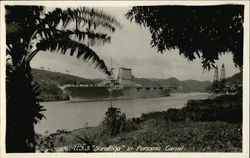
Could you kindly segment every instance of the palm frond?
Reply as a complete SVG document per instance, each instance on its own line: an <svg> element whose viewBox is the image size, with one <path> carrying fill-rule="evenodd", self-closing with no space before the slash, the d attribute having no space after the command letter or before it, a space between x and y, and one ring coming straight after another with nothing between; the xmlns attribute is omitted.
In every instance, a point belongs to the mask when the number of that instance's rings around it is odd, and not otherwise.
<svg viewBox="0 0 250 158"><path fill-rule="evenodd" d="M79 29L71 30L59 30L52 28L45 28L47 29L40 30L37 32L40 36L40 38L45 39L52 38L59 35L61 36L70 37L79 41L82 42L86 40L87 41L91 41L92 44L94 40L94 44L99 43L97 42L104 44L108 42L110 42L111 37L107 34L101 33L96 33L90 30L83 31L77 30Z"/></svg>
<svg viewBox="0 0 250 158"><path fill-rule="evenodd" d="M91 49L87 46L83 44L73 40L71 38L63 36L56 36L58 37L43 39L38 43L37 44L37 49L40 50L46 51L47 50L53 52L61 52L62 54L66 54L67 51L70 51L70 55L73 56L76 52L76 57L85 61L90 61L90 59L92 63L94 63L96 68L101 70L108 75L110 75L110 73L108 70L106 65L103 60L101 60L97 54Z"/></svg>
<svg viewBox="0 0 250 158"><path fill-rule="evenodd" d="M110 29L110 31L114 32L115 30L115 26L120 26L120 23L113 17L109 15L102 11L96 9L84 7L79 8L73 9L68 8L67 10L63 11L64 16L63 23L65 27L69 22L74 21L83 26L88 25L89 28L94 27L94 29L101 26L102 27Z"/></svg>
<svg viewBox="0 0 250 158"><path fill-rule="evenodd" d="M73 9L69 8L64 10L58 8L53 11L46 14L44 19L41 23L41 26L44 26L46 24L51 27L56 27L62 20L63 27L65 28L70 24L73 22L78 26L82 28L84 27L91 28L95 29L99 27L107 28L112 32L114 32L116 27L121 27L121 25L115 18L100 10L88 8L86 7L81 7Z"/></svg>
<svg viewBox="0 0 250 158"><path fill-rule="evenodd" d="M109 35L102 33L96 33L90 30L87 30L86 32L78 30L73 30L75 31L67 31L72 35L80 41L82 41L86 39L92 41L91 43L93 43L94 40L94 44L95 43L99 41L103 43L104 44L110 42L111 38Z"/></svg>

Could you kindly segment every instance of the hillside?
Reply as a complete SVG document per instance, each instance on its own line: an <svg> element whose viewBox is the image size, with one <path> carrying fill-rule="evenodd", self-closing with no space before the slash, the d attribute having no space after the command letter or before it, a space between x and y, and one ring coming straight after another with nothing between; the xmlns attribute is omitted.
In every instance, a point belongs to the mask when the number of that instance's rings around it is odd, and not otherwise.
<svg viewBox="0 0 250 158"><path fill-rule="evenodd" d="M62 85L69 84L84 84L95 83L99 81L99 82L102 80L93 80L87 79L80 77L67 74L58 72L53 72L45 70L37 69L32 69L32 73L35 81L40 82L45 82L49 84L56 84L60 86Z"/></svg>
<svg viewBox="0 0 250 158"><path fill-rule="evenodd" d="M38 98L41 101L54 101L67 100L69 99L67 95L63 93L63 91L58 87L67 84L86 84L100 82L100 80L92 80L79 77L71 75L58 72L53 72L45 70L36 69L32 69L32 73L33 75L34 81L38 83L40 87L40 92L41 92Z"/></svg>
<svg viewBox="0 0 250 158"><path fill-rule="evenodd" d="M205 92L211 83L210 81L205 81L189 80L185 80L181 82L181 85L184 92Z"/></svg>
<svg viewBox="0 0 250 158"><path fill-rule="evenodd" d="M88 84L99 83L103 80L101 79L88 79L58 72L53 72L45 70L36 69L32 69L32 73L35 81L40 85L41 94L38 98L42 101L50 101L63 100L67 100L68 98L62 91L59 87L60 86L67 84ZM208 86L211 85L211 82L207 81L187 80L181 81L176 78L172 77L172 78L165 79L145 78L135 78L135 82L142 85L143 86L159 86L174 87L178 88L174 91L176 92L205 92Z"/></svg>
<svg viewBox="0 0 250 158"><path fill-rule="evenodd" d="M177 87L176 92L205 92L207 88L208 87L212 84L211 83L210 81L205 81L191 80L187 80L181 81L177 79L172 77L173 78L163 79L157 79L149 78L151 79L143 78L137 78L136 77L135 82L144 86L160 86L173 87Z"/></svg>
<svg viewBox="0 0 250 158"><path fill-rule="evenodd" d="M137 78L136 77L135 82L144 86L162 86L162 85L167 87L171 86L178 87L181 85L181 80L180 82L177 78L171 77L173 78L164 79L148 78Z"/></svg>
<svg viewBox="0 0 250 158"><path fill-rule="evenodd" d="M238 73L237 73L232 76L227 78L226 80L227 84L231 85L234 84L242 84L243 79L243 75L242 71Z"/></svg>

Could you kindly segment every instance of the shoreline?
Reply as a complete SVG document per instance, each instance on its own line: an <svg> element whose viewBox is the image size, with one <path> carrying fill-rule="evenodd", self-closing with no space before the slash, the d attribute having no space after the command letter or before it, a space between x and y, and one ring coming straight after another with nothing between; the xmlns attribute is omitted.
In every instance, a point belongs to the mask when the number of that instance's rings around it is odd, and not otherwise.
<svg viewBox="0 0 250 158"><path fill-rule="evenodd" d="M82 102L60 101L54 102L43 102L39 104L43 105L47 110L44 115L48 118L43 120L35 126L35 131L41 134L45 134L45 131L49 130L49 133L53 133L61 129L71 130L78 129L84 126L77 126L77 124L83 124L87 121L89 126L97 126L103 120L102 115L104 117L106 111L109 106L110 102L108 101L104 101ZM176 93L171 96L167 97L149 98L144 98L129 100L113 100L114 107L120 107L122 112L125 112L128 118L139 117L144 113L159 111L163 111L172 108L180 108L185 106L187 101L191 99L204 99L208 98L208 93L191 92L193 93ZM76 126L68 125L64 126L59 124L58 128L52 127L52 122L49 122L50 119L54 122L63 121L67 121L63 118L59 117L54 118L51 111L57 111L57 116L58 115L69 115L68 112L64 114L57 110L57 108L64 108L69 110L73 113L77 113L77 116L73 116L81 119L77 121ZM101 107L102 111L102 114L93 120L90 120L91 116L84 110L81 117L80 109L82 111L84 107L90 107L89 112L93 112L97 108ZM129 105L133 105L133 111L128 109L131 109ZM72 124L75 118L70 120ZM73 108L79 110L70 110ZM135 114L134 110L138 111ZM139 104L141 106L136 106ZM158 104L154 106L153 104ZM82 123L79 121L82 120Z"/></svg>
<svg viewBox="0 0 250 158"><path fill-rule="evenodd" d="M51 147L54 151L63 152L62 149L69 148L65 151L74 152L92 152L90 151L75 151L77 145L86 144L94 147L99 146L103 148L109 148L110 146L117 147L124 145L130 146L134 149L138 147L138 146L145 147L149 146L153 144L158 144L159 150L161 152L170 152L163 149L167 146L180 147L184 146L182 152L190 151L209 152L223 152L227 151L240 152L242 151L242 114L241 95L230 95L217 97L213 100L208 99L202 100L190 100L187 102L187 106L177 109L168 109L167 111L151 112L141 115L141 117L132 119L126 119L126 122L131 120L133 124L132 128L123 132L121 131L117 134L113 136L107 134L104 129L108 129L103 123L98 126L84 128L80 128L69 131L64 130L60 130L47 136L38 136L38 142L43 139L47 141L48 144L53 144ZM216 111L216 113L209 113L209 110ZM141 152L139 151L133 150L130 152ZM126 152L126 150L122 150L118 152ZM44 146L38 143L40 147Z"/></svg>
<svg viewBox="0 0 250 158"><path fill-rule="evenodd" d="M114 99L113 97L113 100L130 100L145 99L158 98L162 98L167 97L176 96L188 94L211 94L207 92L173 92L175 93L171 93L171 95L167 96L151 97L135 98L120 98ZM65 101L66 103L66 101L71 102L98 102L105 101L109 101L109 99L101 100L91 100L83 101L85 100L81 101L82 100L76 101L72 101L69 99L62 100L58 99L60 100L53 100L39 101L40 103L55 102L61 102ZM172 95L173 94L175 95Z"/></svg>

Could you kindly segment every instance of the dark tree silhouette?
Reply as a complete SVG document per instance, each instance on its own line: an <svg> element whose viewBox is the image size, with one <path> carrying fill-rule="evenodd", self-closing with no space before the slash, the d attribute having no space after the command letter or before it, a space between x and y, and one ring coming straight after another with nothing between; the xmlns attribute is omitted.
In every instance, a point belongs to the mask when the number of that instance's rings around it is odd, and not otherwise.
<svg viewBox="0 0 250 158"><path fill-rule="evenodd" d="M197 58L201 58L204 69L209 69L215 66L215 60L218 60L219 55L223 53L227 53L231 52L233 55L233 59L236 66L242 69L243 61L243 31L244 9L244 5L218 5L216 6L136 6L127 12L126 17L130 20L149 28L152 35L151 44L152 47L156 47L158 51L162 53L166 50L178 48L180 55L184 55L187 59L192 61Z"/></svg>
<svg viewBox="0 0 250 158"><path fill-rule="evenodd" d="M120 26L117 20L101 11L84 7L64 10L57 8L50 12L45 12L44 7L40 6L5 6L6 12L6 44L7 48L6 81L6 97L7 107L6 140L6 152L35 152L34 125L45 116L41 113L44 110L37 100L37 95L39 94L38 87L33 81L31 73L30 61L38 53L44 51L56 52L64 54L68 51L72 57L75 53L77 58L83 59L83 61L90 61L95 64L97 68L109 75L110 73L105 64L89 46L106 43L110 41L110 33L114 32L116 27Z"/></svg>

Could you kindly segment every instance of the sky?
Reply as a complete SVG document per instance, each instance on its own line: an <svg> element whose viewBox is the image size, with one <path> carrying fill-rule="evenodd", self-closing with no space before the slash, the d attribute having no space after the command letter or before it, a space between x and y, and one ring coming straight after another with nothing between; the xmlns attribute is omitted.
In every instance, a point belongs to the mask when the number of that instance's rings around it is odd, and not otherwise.
<svg viewBox="0 0 250 158"><path fill-rule="evenodd" d="M166 51L162 54L157 52L156 48L150 47L151 35L148 29L133 22L132 23L124 16L129 9L129 7L103 7L98 9L104 10L107 13L114 16L122 25L123 27L116 30L111 36L111 42L100 46L91 47L99 56L100 58L104 60L107 66L111 66L111 57L112 59L112 66L117 68L122 67L131 68L135 77L140 78L159 78L166 79L171 77L175 77L180 80L187 80L191 79L204 81L205 80L213 81L214 70L207 71L202 69L201 59L197 59L193 61L189 61L184 57L179 55L178 49ZM94 68L94 64L87 63L68 55L62 55L58 53L44 52L39 52L34 58L31 63L32 68L42 68L52 71L67 73L69 70L69 74L91 79L96 78L104 78L106 77L104 73ZM226 53L227 55L219 56L220 60L216 62L220 70L223 62L225 66L226 78L240 71L234 65L231 53Z"/></svg>

